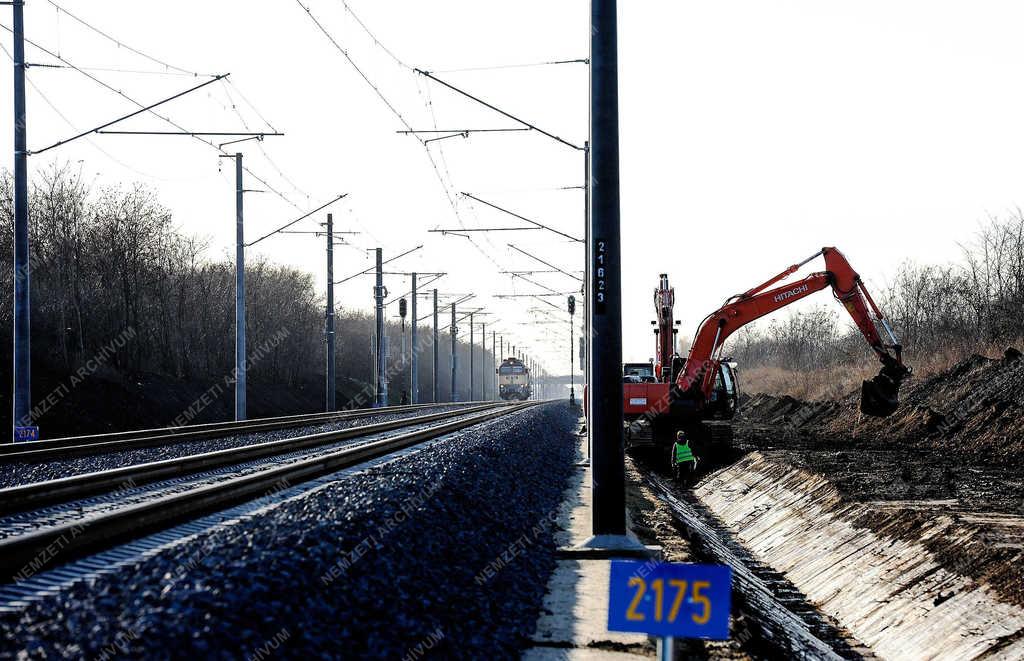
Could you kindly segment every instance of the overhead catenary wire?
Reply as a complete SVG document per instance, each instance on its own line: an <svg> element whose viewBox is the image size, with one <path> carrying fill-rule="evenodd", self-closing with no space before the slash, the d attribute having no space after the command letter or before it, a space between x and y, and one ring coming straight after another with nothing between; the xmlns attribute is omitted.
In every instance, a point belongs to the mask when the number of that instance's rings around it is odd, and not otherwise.
<svg viewBox="0 0 1024 661"><path fill-rule="evenodd" d="M438 145L438 154L445 174L444 178L434 163L434 169L439 181L445 189L446 195L457 221L462 228L466 227L459 210L458 197L451 195L455 188L443 145ZM422 102L429 112L434 131L440 130L434 107L430 84L421 85L421 77L415 76L415 83L417 92ZM494 265L499 271L502 267L488 252L483 249L471 235L467 234L456 234L467 239L474 248ZM420 140L433 164L433 155L427 147L427 142ZM485 234L484 239L493 250L498 250Z"/></svg>
<svg viewBox="0 0 1024 661"><path fill-rule="evenodd" d="M528 218L480 198L467 192L461 192L462 195L496 210L500 211L506 214L529 223L539 228L547 230L576 242L583 243L582 239L577 238L546 225Z"/></svg>
<svg viewBox="0 0 1024 661"><path fill-rule="evenodd" d="M534 130L566 146L582 152L585 148L575 144L543 129L528 121L524 120L485 101L480 98L461 89L435 76L431 72L416 68L415 72L438 83L459 94L502 115Z"/></svg>
<svg viewBox="0 0 1024 661"><path fill-rule="evenodd" d="M146 112L184 96L224 78L230 74L222 74L210 80L206 81L187 90L183 91L120 117L112 121L107 122L95 128L85 131L66 139L61 140L41 149L27 152L32 156L43 153L57 147L64 145L93 133L99 133L101 130ZM192 133L188 134L193 136L197 134Z"/></svg>
<svg viewBox="0 0 1024 661"><path fill-rule="evenodd" d="M62 62L97 84L140 108L144 108L144 104L92 74L83 70L63 56L26 37L25 42L46 54ZM284 201L298 210L303 211L300 207L269 183L246 166L243 170L266 188ZM189 133L187 129L170 118L151 109L147 112L182 132ZM212 142L191 134L191 138L215 150L222 155L229 155L225 151ZM6 25L0 24L1 28L12 34L12 29Z"/></svg>
<svg viewBox="0 0 1024 661"><path fill-rule="evenodd" d="M194 78L200 76L189 73L181 73L173 71L162 71L152 70L130 69L112 67L90 66L79 65L79 69L90 71L94 71L108 73L117 73L131 75L146 75L165 76L187 77ZM72 70L72 68L64 65L51 64L45 63L26 63L26 68L34 68L38 67L51 69L66 70ZM217 74L202 74L200 75L212 77Z"/></svg>
<svg viewBox="0 0 1024 661"><path fill-rule="evenodd" d="M343 56L395 117L411 132L413 128L395 103L388 99L381 88L373 82L366 71L359 66L352 56L313 14L301 1L297 0L297 4L305 10L310 19L329 41ZM440 164L423 139L417 136L418 141L422 145L436 177L460 226L466 227L455 191L442 142L437 144L437 154ZM348 11L376 45L383 50L400 66L405 69L414 70L386 47L367 26L365 22L358 18L349 6L345 6ZM434 129L440 131L431 97L431 86L427 84L421 87L418 81L416 87L424 105L430 113ZM468 234L458 234L470 242L476 250L480 253L500 271L505 269L489 252L485 250ZM516 122L530 128L534 126L515 118ZM497 252L497 247L492 244L485 234L485 241ZM571 146L566 140L562 142ZM474 210L470 204L469 209Z"/></svg>
<svg viewBox="0 0 1024 661"><path fill-rule="evenodd" d="M513 280L517 277L528 283L541 288L549 292L554 294L559 292L541 283L519 274L515 274L511 276Z"/></svg>
<svg viewBox="0 0 1024 661"><path fill-rule="evenodd" d="M444 177L434 163L437 178L445 190L446 197L460 226L464 228L465 224L461 216L456 196L452 194L454 190L453 178L450 171L444 147L443 145L438 145L438 153L444 173ZM421 88L419 78L415 78L417 92L431 116L432 125L434 130L440 130L429 87ZM466 237L477 251L487 256L489 260L497 266L496 262L479 246L473 238L467 235L462 235ZM428 155L433 164L433 155L427 147L427 143L417 135Z"/></svg>
<svg viewBox="0 0 1024 661"><path fill-rule="evenodd" d="M381 101L389 110L408 130L413 131L412 127L405 117L370 78L366 72L358 65L349 53L312 12L310 8L302 3L302 0L295 0L299 7L303 9L316 27L327 39L374 92ZM464 225L455 199L449 186L446 182L429 148L424 144L423 139L417 136L431 164L437 178L460 225ZM490 261L499 269L500 266L493 257L481 248L470 238L471 243ZM384 48L383 44L374 35L373 40L379 47ZM397 62L405 68L412 69L396 58ZM363 29L369 32L366 26L362 24Z"/></svg>
<svg viewBox="0 0 1024 661"><path fill-rule="evenodd" d="M274 124L270 122L248 98L244 94L238 86L230 79L226 79L225 85L230 86L235 92L257 116L263 122L274 131L276 131ZM234 106L232 103L233 108L241 118L241 115ZM225 89L225 94L230 98L230 93Z"/></svg>
<svg viewBox="0 0 1024 661"><path fill-rule="evenodd" d="M422 294L422 289L436 282L448 274L433 274L431 278L417 285L417 293ZM392 298L392 300L385 303L383 307L388 307L404 297L409 296L414 292L411 290Z"/></svg>
<svg viewBox="0 0 1024 661"><path fill-rule="evenodd" d="M276 128L244 94L241 89L229 78L224 80L221 89L227 99L231 111L237 116L244 126L248 129L249 125L245 117L237 106L237 104L228 88L229 87L238 95L255 115L272 131L277 132ZM270 155L263 145L262 141L258 141L257 146L266 161L282 180L292 188L295 192L309 200L311 196L308 192L302 189L289 177L284 173L282 169Z"/></svg>
<svg viewBox="0 0 1024 661"><path fill-rule="evenodd" d="M250 247L274 235L283 231L301 221L330 206L343 198L347 197L348 193L339 195L317 208L308 212L303 215L268 233L250 242L243 244L247 247Z"/></svg>
<svg viewBox="0 0 1024 661"><path fill-rule="evenodd" d="M542 302L558 310L562 311L561 307L554 304L542 297L541 295L534 294L530 295L537 300Z"/></svg>
<svg viewBox="0 0 1024 661"><path fill-rule="evenodd" d="M559 143L578 151L586 151L587 148L576 145L525 120L497 107L490 103L435 76L430 72L417 68L415 72L446 87L451 90L487 108L534 130ZM451 233L463 237L473 241L472 237L466 234Z"/></svg>
<svg viewBox="0 0 1024 661"><path fill-rule="evenodd" d="M296 0L296 2L306 13L310 19L319 30L342 55L349 63L361 78L371 87L378 97L388 108L410 131L412 128L401 113L382 92L379 88L355 62L349 54L326 28L318 18L313 14L311 9L303 4L301 0Z"/></svg>
<svg viewBox="0 0 1024 661"><path fill-rule="evenodd" d="M284 133L245 132L233 131L145 131L121 130L95 130L96 133L102 135L112 135L177 136L247 136L251 138L271 136L284 136Z"/></svg>
<svg viewBox="0 0 1024 661"><path fill-rule="evenodd" d="M553 269L548 269L546 270L526 270L504 271L500 272L503 274L509 274L515 276L527 275L540 274L547 274L556 273L560 272ZM582 271L578 271L578 273L583 273Z"/></svg>
<svg viewBox="0 0 1024 661"><path fill-rule="evenodd" d="M428 230L428 233L437 233L446 234L451 233L456 234L460 232L481 232L504 231L535 231L541 229L540 227L529 226L527 227L496 227L474 228L459 228L455 229L449 228L440 228Z"/></svg>
<svg viewBox="0 0 1024 661"><path fill-rule="evenodd" d="M518 294L514 293L502 294L492 294L491 296L495 298L502 299L524 298L537 297L558 297L567 296L575 292L557 292L555 293L538 293Z"/></svg>
<svg viewBox="0 0 1024 661"><path fill-rule="evenodd" d="M376 265L375 265L356 273L334 282L335 285L343 283L370 272L376 270ZM381 265L393 262L394 261L423 248L422 244L382 262Z"/></svg>
<svg viewBox="0 0 1024 661"><path fill-rule="evenodd" d="M452 296L462 296L454 301L443 305L438 308L438 312L449 308L454 305L457 306L476 297L474 294L466 294L462 295L454 294L439 294L439 296L451 297ZM429 313L417 319L417 323L433 317L433 313Z"/></svg>
<svg viewBox="0 0 1024 661"><path fill-rule="evenodd" d="M507 246L514 250L551 268L556 270L560 273L580 282L583 282L583 279L550 263L527 252L510 243Z"/></svg>
<svg viewBox="0 0 1024 661"><path fill-rule="evenodd" d="M443 145L437 145L437 149L444 175L434 161L433 155L427 147L427 142L417 136L432 163L439 182L445 190L445 193L457 221L462 228L466 226L459 209L458 197L453 194L455 188ZM417 93L430 114L433 130L440 130L434 107L430 85L420 86L420 77L416 75L415 80ZM468 234L462 234L476 250L491 262L497 269L501 270L501 265ZM492 249L497 249L485 235L485 240Z"/></svg>
<svg viewBox="0 0 1024 661"><path fill-rule="evenodd" d="M395 55L394 52L385 46L367 26L353 10L346 0L340 0L345 9L353 18L363 31L369 36L371 40L395 62L402 67L410 70L413 68Z"/></svg>
<svg viewBox="0 0 1024 661"><path fill-rule="evenodd" d="M531 68L556 65L573 64L589 64L589 59L585 58L558 60L525 63L521 63L494 65L489 65L459 68L440 70L433 70L434 73L455 73L468 72L491 71L508 69Z"/></svg>
<svg viewBox="0 0 1024 661"><path fill-rule="evenodd" d="M208 76L212 76L212 74L206 74L193 71L172 65L137 49L112 36L87 22L83 19L67 10L52 0L45 0L51 5L57 9L58 14L63 13L75 21L88 29L112 42L120 48L123 48L141 57L166 68L180 73L197 77Z"/></svg>
<svg viewBox="0 0 1024 661"><path fill-rule="evenodd" d="M427 146L428 142L416 136L426 152L436 176L443 189L455 216L461 226L465 227L455 198L452 194L454 186L449 183L452 179L443 148L440 144L438 151L446 180L434 159L433 155ZM380 97L410 132L414 132L410 125L391 103L384 99L383 94L368 78L347 53L327 32L321 23L315 19L308 7L303 7L317 26L328 38ZM369 28L366 24L352 9L345 0L341 0L346 10L370 39L390 57L399 66L413 72L414 68L395 55ZM429 86L426 87L426 95L421 88L417 79L416 87L421 99L430 113L435 131L440 131L434 111ZM503 267L469 235L459 234L470 241L473 247L499 269Z"/></svg>
<svg viewBox="0 0 1024 661"><path fill-rule="evenodd" d="M93 140L86 138L86 142L104 156L117 165L140 176L159 181L173 181L170 179L140 170L122 161L101 147ZM56 106L35 82L31 76L26 75L26 82L49 108L70 128L75 131L80 131L79 127ZM0 48L10 60L14 61L13 56L1 42ZM197 178L172 179L176 181L192 181Z"/></svg>

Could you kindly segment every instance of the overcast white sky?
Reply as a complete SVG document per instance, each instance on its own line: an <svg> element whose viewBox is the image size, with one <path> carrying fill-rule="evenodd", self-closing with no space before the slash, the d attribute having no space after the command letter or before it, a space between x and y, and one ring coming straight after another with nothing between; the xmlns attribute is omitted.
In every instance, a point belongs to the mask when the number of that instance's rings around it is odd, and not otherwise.
<svg viewBox="0 0 1024 661"><path fill-rule="evenodd" d="M840 246L867 281L880 287L902 261L939 262L953 259L987 213L1002 214L1022 201L1024 96L1018 71L1024 61L1024 5L1014 2L838 2L798 0L771 3L739 0L730 3L620 2L620 65L625 358L646 359L653 353L651 292L661 271L671 274L684 336L727 296L748 288L826 245ZM502 329L556 372L568 371L567 324L548 324L531 309L551 307L531 299L492 299L492 294L539 291L498 271L542 267L506 247L509 241L567 270L582 269L583 248L544 231L475 234L476 246L464 238L427 233L432 228L514 226L519 222L457 196L464 190L575 235L583 235L582 191L582 164L581 154L535 133L482 134L432 143L426 152L384 102L293 0L151 2L60 0L57 4L131 46L187 71L230 74L235 88L218 83L159 111L193 131L266 129L263 117L288 136L267 139L263 146L242 145L248 166L291 200L264 193L247 196L247 235L255 237L344 191L351 196L334 208L337 228L363 232L336 258L339 277L371 265L363 249L381 245L389 257L422 243L426 248L394 265L409 270L449 272L441 291L474 292ZM408 124L420 128L506 128L516 124L417 76L407 66L437 71L580 58L588 55L588 2L349 1L349 6L394 58L366 34L340 0L302 0ZM140 181L154 187L183 230L209 237L212 256L230 253L233 245L233 170L212 149L185 138L99 136L33 158L33 168L70 161L98 185ZM438 75L576 144L586 138L587 72L582 64L450 72ZM84 130L134 109L130 103L70 70L30 69L29 144L35 150L75 132L49 105ZM79 66L153 71L160 68L84 28L45 0L27 0L27 36ZM270 238L254 251L314 273L321 290L324 282L322 241L310 236ZM195 78L96 71L92 74L139 101L150 102L198 83ZM372 282L363 278L340 287L337 296L346 307L370 308ZM559 274L540 274L537 280L562 293L579 284ZM168 130L153 116L133 119L121 128ZM11 167L11 131L0 131L3 166ZM0 68L0 89L11 90L10 60ZM11 105L6 92L0 124L11 126ZM55 62L29 46L30 62ZM391 292L404 292L408 284L392 277ZM10 9L0 7L0 22L10 27ZM322 216L295 229L315 229Z"/></svg>

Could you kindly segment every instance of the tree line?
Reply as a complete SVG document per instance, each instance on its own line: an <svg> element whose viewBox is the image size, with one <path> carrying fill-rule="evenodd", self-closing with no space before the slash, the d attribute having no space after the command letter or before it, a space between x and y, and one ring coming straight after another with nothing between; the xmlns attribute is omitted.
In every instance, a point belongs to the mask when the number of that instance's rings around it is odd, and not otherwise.
<svg viewBox="0 0 1024 661"><path fill-rule="evenodd" d="M895 276L884 287L878 302L906 348L906 359L921 377L945 368L972 353L994 353L1024 338L1024 215L1019 211L1002 218L989 218L962 247L962 257L953 264L902 263ZM726 349L744 369L756 373L755 387L798 391L789 393L808 396L834 396L855 385L858 378L878 368L863 338L835 306L821 306L744 328L731 339Z"/></svg>
<svg viewBox="0 0 1024 661"><path fill-rule="evenodd" d="M43 375L33 383L33 403L47 396L53 383L64 383L86 365L101 364L88 372L91 379L115 378L125 383L127 375L146 375L193 385L199 389L232 373L234 366L234 262L209 258L207 240L181 231L152 189L139 185L92 188L70 167L55 167L37 174L30 191L31 296L33 374ZM248 375L250 391L266 385L300 387L317 395L303 405L307 410L323 410L326 360L324 299L315 289L312 275L259 257L246 263L247 338L249 347L272 344L270 349L252 358ZM372 314L340 307L336 308L337 406L344 408L373 386L374 364L371 352ZM0 252L0 369L6 394L10 394L13 285L13 249ZM429 321L420 325L419 393L422 402L432 398L432 329ZM0 242L13 247L13 181L9 172L0 173ZM439 401L450 400L450 336L446 330L439 341ZM397 404L409 388L409 369L389 365L391 403ZM459 399L469 399L469 346L459 341ZM482 356L478 337L476 355L477 398L482 375L493 374L493 353ZM388 320L393 363L400 361L401 324ZM128 333L131 339L106 356L104 347ZM151 422L166 424L179 413L170 409L165 419Z"/></svg>

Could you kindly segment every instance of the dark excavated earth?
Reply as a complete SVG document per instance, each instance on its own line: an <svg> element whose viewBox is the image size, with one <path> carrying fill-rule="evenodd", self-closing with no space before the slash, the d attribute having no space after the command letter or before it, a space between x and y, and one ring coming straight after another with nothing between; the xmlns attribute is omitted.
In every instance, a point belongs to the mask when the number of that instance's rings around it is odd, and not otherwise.
<svg viewBox="0 0 1024 661"><path fill-rule="evenodd" d="M457 439L353 475L245 521L208 534L33 605L20 614L3 618L0 655L39 658L263 658L263 649L286 658L418 658L426 649L449 658L506 658L516 656L533 629L554 560L553 519L574 462L576 414L563 403L543 405L459 434Z"/></svg>
<svg viewBox="0 0 1024 661"><path fill-rule="evenodd" d="M1001 358L971 357L927 379L914 379L904 386L900 408L890 418L870 418L859 413L857 392L839 401L802 402L791 397L756 394L743 403L731 456L757 450L771 459L821 475L837 488L844 499L870 503L874 509L855 524L904 539L919 539L924 523L940 522L947 534L931 536L922 542L941 564L991 586L1002 599L1024 607L1024 548L1021 544L1024 514L1024 368L1021 353L1011 348ZM949 545L947 539L967 540L965 544Z"/></svg>
<svg viewBox="0 0 1024 661"><path fill-rule="evenodd" d="M1017 351L1010 348L1002 358L971 357L928 379L912 379L902 388L900 408L889 418L874 418L858 413L858 392L838 401L804 402L791 397L756 394L746 400L736 424L737 449L785 452L787 460L827 476L847 497L858 500L926 500L954 499L962 509L1024 514L1024 388L1024 362Z"/></svg>

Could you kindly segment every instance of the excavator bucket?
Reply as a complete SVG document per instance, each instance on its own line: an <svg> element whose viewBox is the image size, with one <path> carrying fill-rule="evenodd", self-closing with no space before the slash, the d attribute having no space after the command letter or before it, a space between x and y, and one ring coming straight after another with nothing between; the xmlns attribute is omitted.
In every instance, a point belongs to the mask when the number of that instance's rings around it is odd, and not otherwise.
<svg viewBox="0 0 1024 661"><path fill-rule="evenodd" d="M898 385L894 387L891 382L879 383L879 377L863 381L860 409L864 414L877 417L886 417L894 413L898 406Z"/></svg>
<svg viewBox="0 0 1024 661"><path fill-rule="evenodd" d="M909 374L909 370L901 365L894 364L883 367L879 374L870 380L865 380L862 385L862 392L860 408L863 414L879 417L886 417L894 413L899 405L899 391L902 379Z"/></svg>

